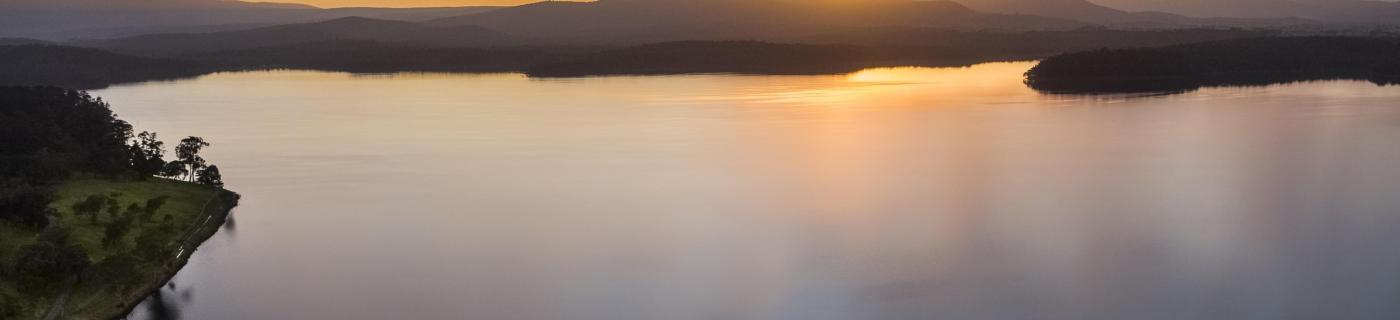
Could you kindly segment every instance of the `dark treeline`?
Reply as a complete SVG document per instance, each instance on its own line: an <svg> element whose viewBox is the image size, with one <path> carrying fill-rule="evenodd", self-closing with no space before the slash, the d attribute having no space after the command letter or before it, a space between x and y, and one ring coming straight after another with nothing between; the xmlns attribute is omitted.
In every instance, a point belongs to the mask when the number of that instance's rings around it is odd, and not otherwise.
<svg viewBox="0 0 1400 320"><path fill-rule="evenodd" d="M1400 84L1400 38L1319 37L1270 37L1221 41L1143 49L1098 50L1060 55L1046 59L1027 73L1027 84L1040 91L1067 93L1165 92L1192 90L1209 86L1260 85L1300 81L1342 79L1366 80L1381 84Z"/></svg>
<svg viewBox="0 0 1400 320"><path fill-rule="evenodd" d="M533 64L560 59L577 51L566 48L448 48L420 47L398 44L388 44L371 41L347 41L321 42L211 53L190 57L207 64L235 70L284 68L352 72L393 72L416 71L457 72L503 72L523 70Z"/></svg>
<svg viewBox="0 0 1400 320"><path fill-rule="evenodd" d="M94 49L40 44L10 46L0 46L0 85L22 86L37 85L59 86L80 89L100 88L111 84L198 76L216 69L205 64L178 60L127 56Z"/></svg>
<svg viewBox="0 0 1400 320"><path fill-rule="evenodd" d="M802 38L795 42L865 45L870 46L919 45L958 48L975 52L981 55L1013 55L1022 57L1041 58L1063 53L1105 48L1127 48L1152 47L1277 35L1279 31L1263 30L1203 28L1156 30L1129 30L1094 27L1055 31L997 32L974 32L925 28L889 27L840 32Z"/></svg>
<svg viewBox="0 0 1400 320"><path fill-rule="evenodd" d="M747 41L724 42L673 42L607 51L561 62L533 66L526 71L528 75L538 77L563 77L620 74L646 75L701 73L783 74L826 74L854 72L864 68L888 66L960 66L979 62L979 57L964 50L940 47L913 47L781 44Z"/></svg>
<svg viewBox="0 0 1400 320"><path fill-rule="evenodd" d="M74 172L117 173L127 170L127 141L131 136L131 126L115 117L105 103L82 93L56 88L21 87L0 87L0 217L36 227L47 226L48 205L53 199L52 183Z"/></svg>
<svg viewBox="0 0 1400 320"><path fill-rule="evenodd" d="M363 40L330 40L223 51L151 56L134 56L93 49L48 45L0 46L0 85L51 85L82 89L98 88L113 84L187 77L218 71L269 69L299 69L359 72L435 71L452 72L529 72L539 75L595 75L633 73L648 74L711 72L804 74L839 73L870 66L955 66L981 62L1020 59L1035 59L1058 53L1102 47L1116 48L1154 46L1258 36L1264 33L1243 30L1199 29L1160 31L1133 31L1090 29L1067 31L1010 33L954 31L931 29L873 29L789 40L809 45L730 41L685 41L626 47L601 45L565 46L457 47ZM175 47L168 52L188 52L187 48ZM623 60L633 59L648 59L640 64Z"/></svg>
<svg viewBox="0 0 1400 320"><path fill-rule="evenodd" d="M197 153L208 144L198 137L186 138L176 148L178 159L167 162L164 158L164 143L158 140L156 134L147 132L133 134L131 125L117 118L106 103L85 93L52 87L0 87L0 218L37 228L47 226L50 212L49 204L54 198L53 184L77 174L84 174L126 179L140 179L151 176L164 176L194 181L204 172L212 168ZM222 184L216 180L206 184Z"/></svg>

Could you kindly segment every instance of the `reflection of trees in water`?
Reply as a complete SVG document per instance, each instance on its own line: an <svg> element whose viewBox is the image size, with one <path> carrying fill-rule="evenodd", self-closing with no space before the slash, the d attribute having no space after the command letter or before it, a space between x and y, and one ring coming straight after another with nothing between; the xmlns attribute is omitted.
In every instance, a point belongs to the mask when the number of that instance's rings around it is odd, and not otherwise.
<svg viewBox="0 0 1400 320"><path fill-rule="evenodd" d="M223 229L223 233L230 237L236 236L236 225L235 216L231 211L225 221L222 227Z"/></svg>
<svg viewBox="0 0 1400 320"><path fill-rule="evenodd" d="M190 304L193 299L194 287L185 288L179 287L173 279L164 286L146 298L138 308L142 310L134 310L137 316L128 315L128 318L146 320L176 320L181 318L181 306ZM224 233L230 236L235 235L236 225L234 217L231 212L222 227Z"/></svg>
<svg viewBox="0 0 1400 320"><path fill-rule="evenodd" d="M178 288L175 282L171 281L167 286L160 290L158 290L148 297L144 304L146 313L144 319L155 320L177 320L181 318L181 306L187 304L193 300L193 288L186 288L182 289Z"/></svg>
<svg viewBox="0 0 1400 320"><path fill-rule="evenodd" d="M1277 75L1275 76L1253 76L1219 77L1197 79L1181 77L1147 78L1095 78L1036 80L1027 80L1026 84L1033 89L1043 93L1062 94L1102 94L1125 93L1149 93L1172 94L1186 93L1209 87L1253 87L1316 81L1349 80L1367 81L1379 86L1400 85L1400 79L1317 75Z"/></svg>

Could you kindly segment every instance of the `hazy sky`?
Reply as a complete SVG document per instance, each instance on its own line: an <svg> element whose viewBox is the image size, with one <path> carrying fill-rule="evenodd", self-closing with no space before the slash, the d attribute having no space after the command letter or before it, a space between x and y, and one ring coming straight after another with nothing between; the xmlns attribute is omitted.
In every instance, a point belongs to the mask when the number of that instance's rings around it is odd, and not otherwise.
<svg viewBox="0 0 1400 320"><path fill-rule="evenodd" d="M497 5L515 5L540 1L538 0L261 0L266 2L302 3L320 7L429 7L452 6Z"/></svg>
<svg viewBox="0 0 1400 320"><path fill-rule="evenodd" d="M296 3L302 3L322 7L422 7L449 6L496 5L516 5L540 1L542 0L248 0L254 1ZM1256 5L1266 5L1270 3L1275 3L1280 0L1102 0L1096 1L1090 0L1101 4L1118 6L1131 8L1136 7L1148 8L1164 6L1169 6L1173 4L1203 2L1219 2L1232 3L1237 2L1241 4ZM1398 0L1378 0L1393 2ZM1024 0L1028 1L1043 1L1041 0Z"/></svg>

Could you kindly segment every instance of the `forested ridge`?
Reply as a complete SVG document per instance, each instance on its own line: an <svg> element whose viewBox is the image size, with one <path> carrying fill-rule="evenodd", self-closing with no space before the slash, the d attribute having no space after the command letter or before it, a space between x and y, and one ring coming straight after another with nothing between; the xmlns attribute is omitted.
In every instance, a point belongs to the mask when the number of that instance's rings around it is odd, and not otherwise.
<svg viewBox="0 0 1400 320"><path fill-rule="evenodd" d="M41 85L83 89L101 88L111 84L155 80L171 79L195 76L217 70L208 64L184 60L140 57L117 54L97 49L44 44L25 44L9 46L0 46L0 85L19 86Z"/></svg>
<svg viewBox="0 0 1400 320"><path fill-rule="evenodd" d="M955 66L994 61L1034 59L1057 53L1104 46L1116 48L1164 45L1265 35L1259 31L1200 29L1153 31L1130 31L1095 29L1047 32L1004 33L929 29L894 28L860 30L815 36L786 42L763 41L679 41L638 45L460 46L329 38L303 42L257 42L222 50L195 50L176 42L165 48L162 43L147 44L154 47L137 50L123 46L110 49L43 44L0 45L0 85L49 85L80 89L95 89L114 84L190 77L221 71L292 69L378 73L414 71L453 72L524 72L542 76L578 76L620 74L731 73L810 74L851 72L864 67L889 66Z"/></svg>
<svg viewBox="0 0 1400 320"><path fill-rule="evenodd" d="M1038 90L1061 92L1124 92L1189 90L1205 86L1254 85L1296 81L1339 79L1367 80L1380 84L1400 83L1400 38L1384 37L1268 37L1209 42L1153 48L1127 49L1106 49L1065 54L1048 58L1026 73L1027 83Z"/></svg>

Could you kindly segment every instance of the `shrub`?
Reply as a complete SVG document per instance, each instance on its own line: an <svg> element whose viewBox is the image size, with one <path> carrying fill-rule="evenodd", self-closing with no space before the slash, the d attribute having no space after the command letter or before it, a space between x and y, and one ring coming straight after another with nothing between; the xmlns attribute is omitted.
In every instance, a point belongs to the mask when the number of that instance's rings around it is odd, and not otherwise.
<svg viewBox="0 0 1400 320"><path fill-rule="evenodd" d="M124 216L119 218L118 218L108 224L104 231L104 236L102 243L104 247L111 247L114 245L120 244L122 240L129 232L131 230L132 218L128 216Z"/></svg>
<svg viewBox="0 0 1400 320"><path fill-rule="evenodd" d="M69 277L87 268L91 263L90 258L84 249L70 242L67 230L60 228L52 228L40 234L38 243L22 247L16 260L15 277L21 290L28 292L46 292Z"/></svg>

